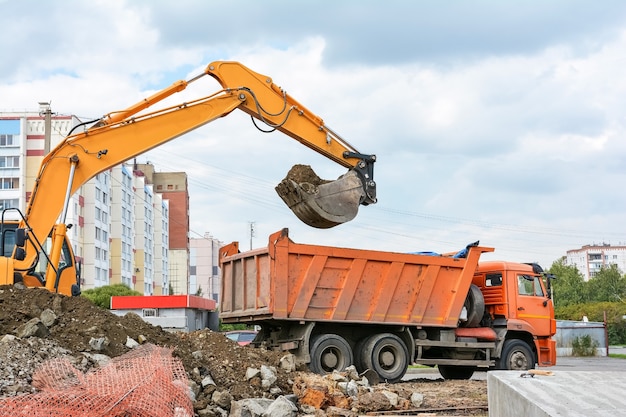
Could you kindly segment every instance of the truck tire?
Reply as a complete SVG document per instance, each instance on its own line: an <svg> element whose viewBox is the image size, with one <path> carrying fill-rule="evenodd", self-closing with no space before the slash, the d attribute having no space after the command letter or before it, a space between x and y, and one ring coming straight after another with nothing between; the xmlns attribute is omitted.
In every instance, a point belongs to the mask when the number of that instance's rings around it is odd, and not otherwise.
<svg viewBox="0 0 626 417"><path fill-rule="evenodd" d="M501 356L497 363L497 369L504 370L514 370L519 371L533 369L535 364L534 354L527 343L518 339L509 339L504 342Z"/></svg>
<svg viewBox="0 0 626 417"><path fill-rule="evenodd" d="M484 315L485 309L485 302L481 290L475 284L471 284L469 291L464 304L467 311L467 321L459 323L461 327L478 327Z"/></svg>
<svg viewBox="0 0 626 417"><path fill-rule="evenodd" d="M312 338L311 343L310 354L311 360L308 366L312 372L322 375L330 373L334 370L342 371L349 366L353 364L353 355L351 347L343 337L335 334L321 334Z"/></svg>
<svg viewBox="0 0 626 417"><path fill-rule="evenodd" d="M382 381L393 383L401 380L407 370L409 363L409 356L407 347L397 335L389 333L371 335L363 344L363 351L356 353L360 355L360 365L366 369L370 369L377 373Z"/></svg>
<svg viewBox="0 0 626 417"><path fill-rule="evenodd" d="M438 365L438 369L442 377L447 380L467 380L471 378L476 368L471 366L460 366L442 365Z"/></svg>

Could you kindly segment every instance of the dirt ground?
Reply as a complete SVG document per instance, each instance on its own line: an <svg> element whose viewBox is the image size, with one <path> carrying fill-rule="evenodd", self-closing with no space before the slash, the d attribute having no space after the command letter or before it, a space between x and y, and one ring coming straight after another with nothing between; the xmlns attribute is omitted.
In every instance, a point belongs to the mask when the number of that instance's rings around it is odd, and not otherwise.
<svg viewBox="0 0 626 417"><path fill-rule="evenodd" d="M43 289L22 289L11 286L0 286L0 398L37 392L32 385L32 373L47 360L60 357L68 358L80 371L87 372L99 366L98 355L117 357L132 350L127 345L128 339L173 348L173 355L181 360L190 380L199 385L208 374L215 383L210 390L201 391L196 397L194 407L199 411L210 404L212 390L228 391L234 400L249 398L270 398L293 393L294 383L301 375L309 374L305 368L290 373L277 366L285 353L240 346L226 338L223 334L206 330L185 334L168 332L147 323L134 314L119 317L94 305L84 297L68 297L51 293ZM424 395L424 401L420 408L423 412L430 410L431 415L486 415L487 390L485 381L454 381L415 379L409 381L380 387L406 396L415 391ZM259 368L264 365L277 368L273 395L257 380L245 377L249 368ZM37 324L37 332L24 335L26 323ZM36 322L44 317L48 318L45 326ZM369 410L374 413L380 410Z"/></svg>

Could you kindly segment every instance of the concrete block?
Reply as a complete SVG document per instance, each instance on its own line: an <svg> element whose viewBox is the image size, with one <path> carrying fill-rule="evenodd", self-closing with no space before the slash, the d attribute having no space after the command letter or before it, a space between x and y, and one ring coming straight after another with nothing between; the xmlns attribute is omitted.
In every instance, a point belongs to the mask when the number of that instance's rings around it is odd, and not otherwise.
<svg viewBox="0 0 626 417"><path fill-rule="evenodd" d="M626 416L626 397L623 392L626 385L626 373L620 372L576 371L554 371L552 376L536 375L532 377L521 377L524 372L516 371L492 371L487 374L489 417L555 417L559 416L578 417L587 417Z"/></svg>

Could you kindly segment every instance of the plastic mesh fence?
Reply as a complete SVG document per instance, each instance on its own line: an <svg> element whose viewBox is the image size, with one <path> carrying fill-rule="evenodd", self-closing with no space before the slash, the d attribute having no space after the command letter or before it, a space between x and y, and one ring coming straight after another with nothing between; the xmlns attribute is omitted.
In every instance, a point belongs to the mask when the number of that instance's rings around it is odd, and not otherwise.
<svg viewBox="0 0 626 417"><path fill-rule="evenodd" d="M4 399L0 400L0 416L56 417L63 416L150 417L172 416L179 417L190 417L194 415L192 403L188 394L189 390L187 376L181 361L172 356L172 350L148 344L141 346L126 354L114 359L106 366L84 374L72 366L67 360L57 359L45 363L33 374L33 386L39 389L37 393Z"/></svg>

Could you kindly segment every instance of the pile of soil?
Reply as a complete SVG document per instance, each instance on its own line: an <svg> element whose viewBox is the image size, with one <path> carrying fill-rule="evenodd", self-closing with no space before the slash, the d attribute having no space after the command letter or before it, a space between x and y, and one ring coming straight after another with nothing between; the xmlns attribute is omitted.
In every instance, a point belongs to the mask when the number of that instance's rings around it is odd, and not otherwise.
<svg viewBox="0 0 626 417"><path fill-rule="evenodd" d="M284 353L238 345L220 333L206 330L189 333L172 333L146 323L137 315L131 314L121 317L94 305L85 297L68 297L39 288L20 288L16 286L0 286L0 398L36 392L32 384L32 373L45 361L55 358L67 358L77 369L86 372L103 365L100 359L117 357L130 351L133 345L128 340L172 348L174 357L181 359L190 381L200 387L208 375L214 381L213 390L226 391L235 399L271 397L266 387L246 375L250 368L272 367L275 371L274 396L292 394L296 375L291 371L282 369L279 365ZM430 381L417 379L393 385L395 390L417 391L424 395L424 407L473 407L487 404L486 382L482 381ZM210 401L210 392L196 397L195 410L203 409ZM40 322L44 316L47 322L44 327ZM485 415L485 411L481 410L475 415ZM462 415L473 415L466 410ZM296 373L307 373L305 369Z"/></svg>
<svg viewBox="0 0 626 417"><path fill-rule="evenodd" d="M290 179L299 184L305 183L309 183L314 186L318 186L325 183L329 182L328 180L324 180L319 177L309 165L295 164L289 171L286 176L284 180Z"/></svg>

